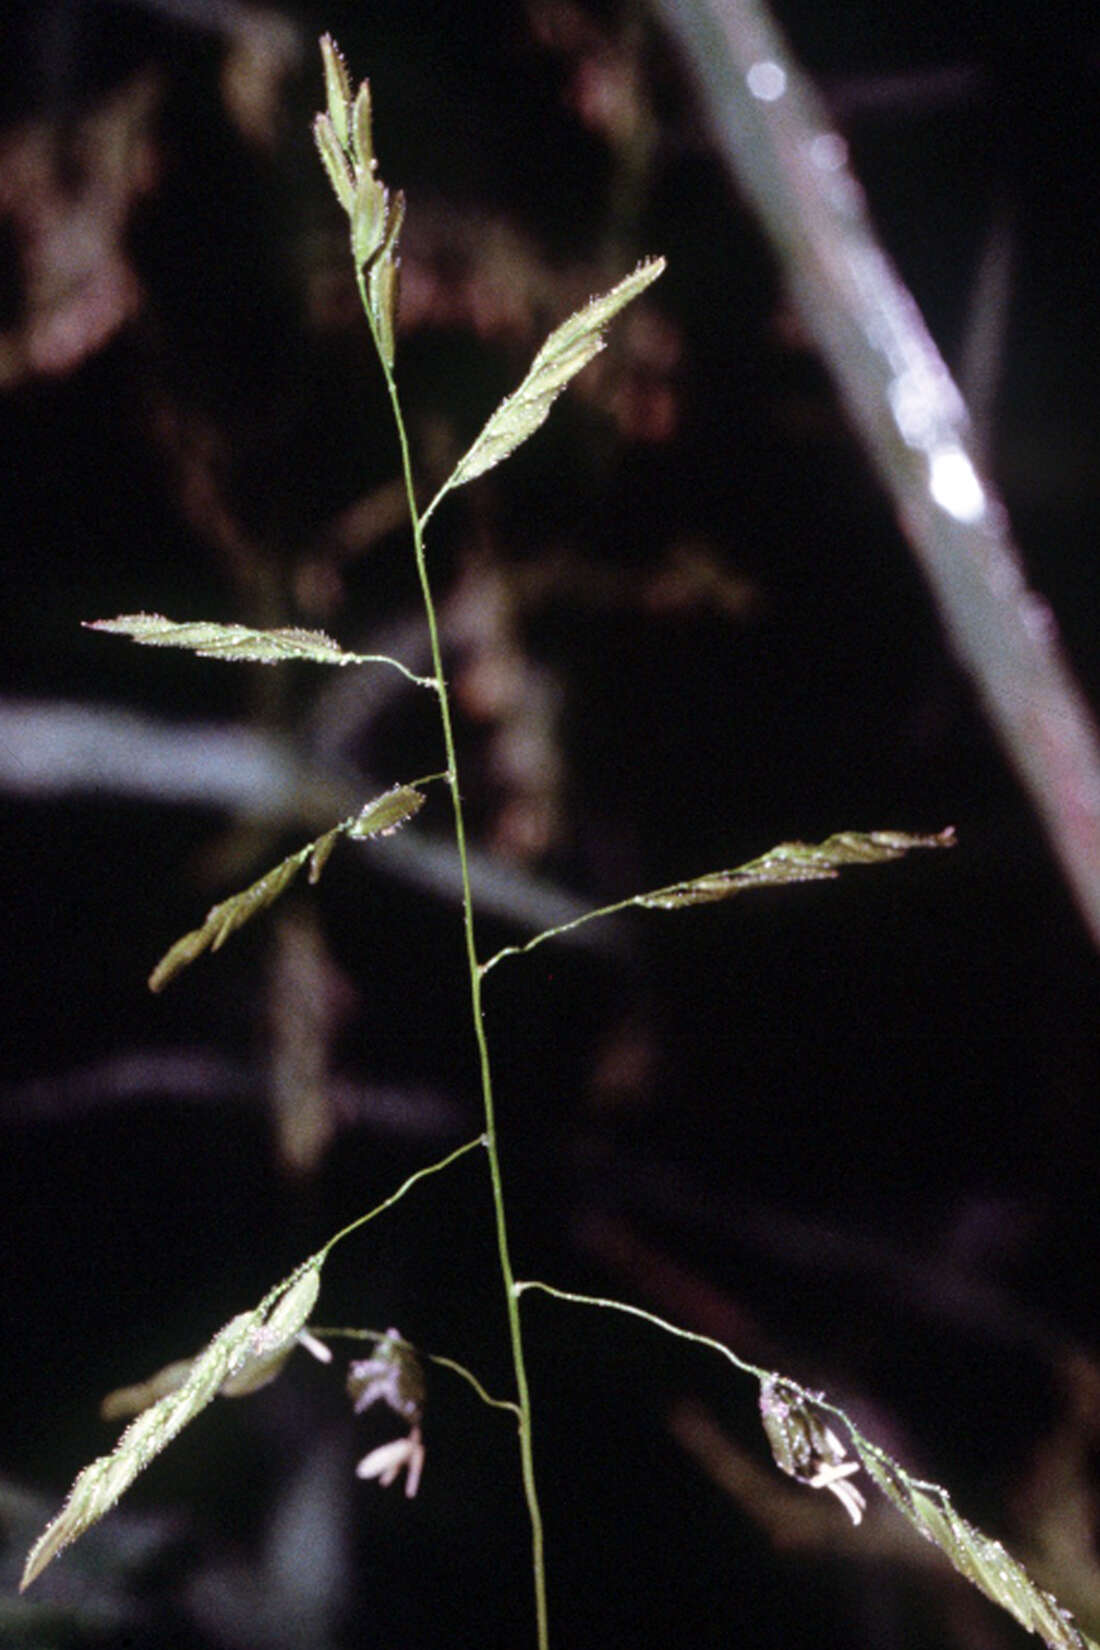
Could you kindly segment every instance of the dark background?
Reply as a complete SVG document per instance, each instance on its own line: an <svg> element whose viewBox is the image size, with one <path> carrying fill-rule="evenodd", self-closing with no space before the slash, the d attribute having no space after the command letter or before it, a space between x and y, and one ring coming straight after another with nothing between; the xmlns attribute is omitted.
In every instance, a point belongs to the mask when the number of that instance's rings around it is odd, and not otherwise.
<svg viewBox="0 0 1100 1650"><path fill-rule="evenodd" d="M425 1481L415 1502L351 1476L378 1429L350 1415L339 1372L299 1359L267 1393L210 1408L105 1522L15 1605L23 1551L82 1463L111 1445L96 1408L103 1393L190 1352L337 1229L481 1126L455 905L386 870L386 844L338 849L319 888L296 894L154 1000L143 983L155 959L210 906L340 815L295 791L266 813L132 794L116 775L31 784L16 711L33 702L93 713L128 708L191 749L189 723L220 723L272 737L338 794L360 796L441 765L424 698L341 699L319 669L225 666L86 633L80 620L126 612L319 627L366 649L417 611L406 533L384 510L397 452L308 123L323 94L313 39L328 27L374 91L381 176L409 194L398 376L422 473L441 476L564 313L653 251L670 269L529 449L442 508L430 531L476 840L520 877L595 905L840 829L958 830L957 849L687 913L620 918L602 949L551 944L491 976L486 990L518 1273L639 1303L849 1403L868 1431L1024 1556L1097 1633L1100 1575L1093 1549L1100 1384L1096 1355L1096 959L1033 818L947 649L907 548L776 283L767 250L705 142L689 82L643 8L408 3L240 14L230 7L68 3L6 8L0 230L5 758L2 1090L4 1643L519 1646L533 1643L526 1532L511 1425L440 1369L430 1373ZM1052 601L1085 692L1098 701L1095 35L1043 9L784 4L779 17L842 125L881 232L950 363L963 374L985 332L983 435L1034 584ZM771 1476L729 1495L717 1445L703 1464L675 1440L702 1405L742 1460L768 1466L751 1381L638 1323L530 1297L528 1323L555 1643L1011 1646L1023 1636L916 1546L895 1553L885 1513L848 1545L840 1506L803 1491L817 1521L799 1547ZM322 1321L387 1327L467 1364L499 1395L511 1380L483 1166L471 1156L336 1252L324 1275ZM297 1159L276 1109L280 1018L308 999L298 1034L321 1107ZM530 931L505 913L482 924L484 952ZM399 840L446 829L441 792ZM306 986L277 982L301 939Z"/></svg>

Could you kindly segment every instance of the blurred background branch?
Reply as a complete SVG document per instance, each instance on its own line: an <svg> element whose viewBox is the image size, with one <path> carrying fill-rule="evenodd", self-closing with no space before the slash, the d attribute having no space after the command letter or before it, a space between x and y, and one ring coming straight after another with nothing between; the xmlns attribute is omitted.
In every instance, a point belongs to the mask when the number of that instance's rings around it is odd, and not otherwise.
<svg viewBox="0 0 1100 1650"><path fill-rule="evenodd" d="M800 316L831 374L933 592L959 657L974 678L985 707L1045 827L1094 941L1100 946L1100 750L1095 719L1069 670L1060 643L1057 621L1048 603L1029 589L1002 502L983 467L965 405L913 299L877 240L843 140L817 91L801 70L763 0L657 0L658 11L692 67L718 149L763 222ZM997 280L995 241L987 280Z"/></svg>

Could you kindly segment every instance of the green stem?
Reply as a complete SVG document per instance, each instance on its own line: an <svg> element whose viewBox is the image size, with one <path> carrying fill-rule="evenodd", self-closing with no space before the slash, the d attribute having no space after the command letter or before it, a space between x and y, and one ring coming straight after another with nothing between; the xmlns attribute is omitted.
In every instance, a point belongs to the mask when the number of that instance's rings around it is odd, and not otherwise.
<svg viewBox="0 0 1100 1650"><path fill-rule="evenodd" d="M617 914L631 907L642 904L640 896L630 896L603 907L583 913L575 918L541 932L525 943L507 946L488 958L481 966L480 971L483 978L500 962L509 957L522 955L549 940L597 919Z"/></svg>
<svg viewBox="0 0 1100 1650"><path fill-rule="evenodd" d="M511 1400L499 1399L492 1396L472 1372L459 1363L445 1356L427 1353L429 1361L441 1367L447 1368L465 1379L487 1406L510 1411L522 1422L522 1413L518 1405Z"/></svg>
<svg viewBox="0 0 1100 1650"><path fill-rule="evenodd" d="M336 662L343 665L380 664L392 666L414 685L434 689L436 685L434 679L421 676L413 672L400 661L388 655L346 653Z"/></svg>
<svg viewBox="0 0 1100 1650"><path fill-rule="evenodd" d="M378 342L363 272L357 274L360 295L384 374L399 440L404 481L410 512L415 560L427 624L452 802L456 846L460 862L464 937L469 975L471 1013L479 1064L486 1144L490 1174L499 1264L504 1288L518 1404L522 1483L530 1523L538 1650L549 1650L543 1528L534 1467L531 1403L518 1301L511 1258L496 1122L490 1059L484 1023L481 990L482 971L477 957L473 899L470 883L467 844L449 695L444 674L438 621L424 553L423 521L417 505L409 445L393 372Z"/></svg>
<svg viewBox="0 0 1100 1650"><path fill-rule="evenodd" d="M574 1304L589 1305L635 1317L678 1338L703 1346L720 1353L740 1371L763 1381L775 1372L754 1365L741 1358L723 1343L711 1337L685 1329L647 1310L617 1300L564 1290L536 1280L523 1280L513 1284L517 1296L531 1290L537 1290L554 1298ZM804 1396L824 1408L833 1408L821 1401L817 1395L806 1392L794 1382L788 1382ZM847 1424L851 1426L843 1412L833 1409Z"/></svg>
<svg viewBox="0 0 1100 1650"><path fill-rule="evenodd" d="M337 1244L400 1200L417 1182L446 1168L456 1160L477 1147L487 1145L486 1136L479 1136L459 1147L442 1159L415 1172L407 1178L398 1189L377 1206L365 1214L359 1216L334 1235L324 1246L301 1270L315 1262L322 1263ZM283 1288L284 1284L273 1291L273 1295Z"/></svg>

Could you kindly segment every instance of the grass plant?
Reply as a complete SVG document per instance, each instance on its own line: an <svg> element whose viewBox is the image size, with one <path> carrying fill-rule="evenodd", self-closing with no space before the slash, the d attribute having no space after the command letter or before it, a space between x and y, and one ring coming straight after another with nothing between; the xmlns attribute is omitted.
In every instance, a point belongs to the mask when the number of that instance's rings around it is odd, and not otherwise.
<svg viewBox="0 0 1100 1650"><path fill-rule="evenodd" d="M400 233L405 201L380 178L373 146L370 86L353 87L343 59L328 36L321 41L327 103L314 128L318 151L348 223L358 289L393 414L411 525L411 546L430 646L431 675L417 675L396 657L352 654L321 632L172 621L155 614L126 615L94 626L144 645L178 647L209 657L276 664L288 658L330 667L397 670L417 690L435 695L443 766L427 776L404 778L278 864L250 886L213 906L201 925L173 945L149 977L156 991L276 900L302 870L316 883L340 839L384 838L413 821L431 784L449 791L461 881L466 990L483 1114L482 1132L408 1177L390 1196L331 1237L249 1310L234 1316L198 1354L107 1400L109 1414L131 1418L114 1449L81 1471L65 1504L28 1555L21 1586L28 1587L60 1552L113 1507L138 1474L216 1395L244 1396L276 1378L297 1348L331 1362L331 1341L365 1341L368 1355L351 1364L348 1389L357 1411L381 1402L401 1418L408 1432L366 1455L357 1473L415 1492L425 1462L420 1426L424 1396L421 1354L397 1333L325 1327L312 1319L326 1262L333 1249L425 1181L471 1153L483 1152L491 1190L497 1256L510 1342L514 1390L508 1398L490 1396L476 1373L443 1356L434 1360L466 1379L486 1403L510 1411L517 1425L519 1471L530 1529L533 1641L543 1650L551 1643L534 1408L523 1326L523 1300L537 1290L566 1307L637 1317L652 1328L710 1348L759 1385L762 1424L779 1468L810 1488L826 1489L856 1526L866 1505L862 1473L981 1590L1059 1650L1083 1650L1092 1642L1001 1546L963 1519L942 1487L913 1478L827 1398L783 1374L746 1362L728 1347L625 1302L581 1294L516 1274L483 997L492 971L581 924L632 906L649 912L676 912L771 885L835 878L844 868L890 861L916 849L948 847L953 832L843 831L817 845L783 843L744 865L686 880L608 905L486 956L479 947L459 761L424 529L450 493L498 465L538 430L561 391L601 349L610 322L661 275L663 260L650 259L555 328L518 388L503 401L427 506L421 509L395 371Z"/></svg>

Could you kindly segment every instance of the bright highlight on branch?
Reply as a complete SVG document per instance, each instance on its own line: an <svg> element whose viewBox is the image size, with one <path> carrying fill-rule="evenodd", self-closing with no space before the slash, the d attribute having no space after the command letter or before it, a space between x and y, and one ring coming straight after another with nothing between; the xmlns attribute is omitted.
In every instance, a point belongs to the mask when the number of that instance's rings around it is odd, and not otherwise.
<svg viewBox="0 0 1100 1650"><path fill-rule="evenodd" d="M973 465L964 451L960 447L947 446L934 449L929 458L930 468L929 490L936 503L955 519L964 524L975 524L983 518L986 512L986 497Z"/></svg>
<svg viewBox="0 0 1100 1650"><path fill-rule="evenodd" d="M763 102L774 102L784 94L787 84L787 76L782 66L772 60L763 60L752 65L746 75L747 84L754 97Z"/></svg>

